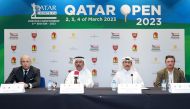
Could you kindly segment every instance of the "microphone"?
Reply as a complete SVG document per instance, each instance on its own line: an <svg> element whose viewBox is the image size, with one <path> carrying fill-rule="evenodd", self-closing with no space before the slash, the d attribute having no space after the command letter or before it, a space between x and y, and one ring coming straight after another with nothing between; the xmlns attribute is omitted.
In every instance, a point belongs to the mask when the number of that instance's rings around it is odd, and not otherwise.
<svg viewBox="0 0 190 109"><path fill-rule="evenodd" d="M132 83L133 85L133 74L131 74Z"/></svg>
<svg viewBox="0 0 190 109"><path fill-rule="evenodd" d="M75 71L74 74L74 84L75 84L79 83L77 82L79 75L79 71Z"/></svg>
<svg viewBox="0 0 190 109"><path fill-rule="evenodd" d="M185 73L180 69L182 68L177 68L181 73Z"/></svg>

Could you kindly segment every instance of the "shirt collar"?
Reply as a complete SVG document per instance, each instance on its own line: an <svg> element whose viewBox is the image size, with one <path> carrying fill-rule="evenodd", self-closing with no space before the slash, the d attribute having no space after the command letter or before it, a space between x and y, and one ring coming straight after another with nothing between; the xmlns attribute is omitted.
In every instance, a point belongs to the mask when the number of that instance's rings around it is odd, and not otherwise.
<svg viewBox="0 0 190 109"><path fill-rule="evenodd" d="M29 69L25 70L24 68L23 71L23 72L27 71L28 73Z"/></svg>

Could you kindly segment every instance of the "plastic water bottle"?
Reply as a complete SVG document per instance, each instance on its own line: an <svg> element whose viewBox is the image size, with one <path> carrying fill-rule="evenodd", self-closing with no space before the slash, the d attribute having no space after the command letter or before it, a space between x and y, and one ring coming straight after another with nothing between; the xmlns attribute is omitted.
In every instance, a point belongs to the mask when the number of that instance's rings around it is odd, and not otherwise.
<svg viewBox="0 0 190 109"><path fill-rule="evenodd" d="M161 90L164 91L166 91L166 87L167 83L166 85L166 80L162 80L161 86Z"/></svg>
<svg viewBox="0 0 190 109"><path fill-rule="evenodd" d="M48 90L52 90L52 81L50 79L48 82L47 88Z"/></svg>
<svg viewBox="0 0 190 109"><path fill-rule="evenodd" d="M117 85L116 86L116 81L114 80L113 79L111 85L112 91L116 91Z"/></svg>

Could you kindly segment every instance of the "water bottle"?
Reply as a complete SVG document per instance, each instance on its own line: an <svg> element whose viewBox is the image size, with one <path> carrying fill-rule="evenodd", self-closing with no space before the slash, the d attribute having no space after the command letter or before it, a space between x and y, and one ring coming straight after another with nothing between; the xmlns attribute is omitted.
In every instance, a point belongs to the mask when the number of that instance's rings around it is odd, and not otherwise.
<svg viewBox="0 0 190 109"><path fill-rule="evenodd" d="M161 86L161 90L164 91L166 91L166 87L167 83L166 85L166 80L162 80Z"/></svg>
<svg viewBox="0 0 190 109"><path fill-rule="evenodd" d="M114 80L113 79L111 85L112 91L116 91L117 85L116 86L116 81Z"/></svg>
<svg viewBox="0 0 190 109"><path fill-rule="evenodd" d="M52 81L50 79L48 82L47 88L48 90L52 90Z"/></svg>

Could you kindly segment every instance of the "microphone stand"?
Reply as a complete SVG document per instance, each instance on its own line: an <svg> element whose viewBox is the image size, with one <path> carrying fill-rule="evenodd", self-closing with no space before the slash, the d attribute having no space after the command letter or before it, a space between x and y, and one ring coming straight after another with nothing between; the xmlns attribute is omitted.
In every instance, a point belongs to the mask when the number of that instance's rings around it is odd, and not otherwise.
<svg viewBox="0 0 190 109"><path fill-rule="evenodd" d="M132 85L133 83L133 74L131 74L132 80Z"/></svg>

